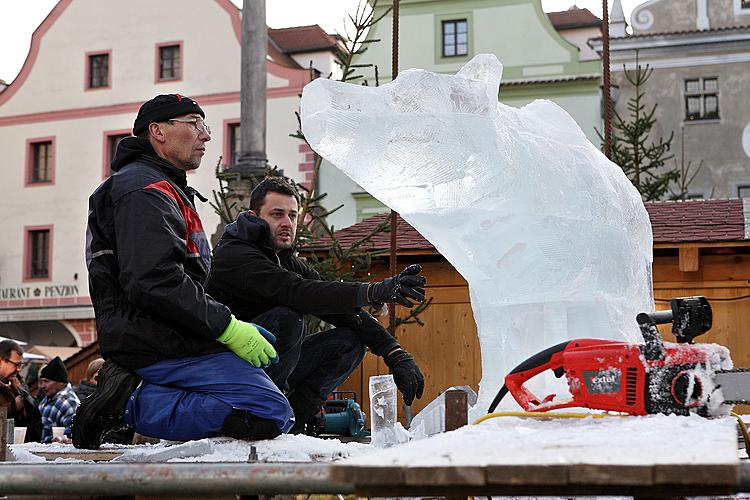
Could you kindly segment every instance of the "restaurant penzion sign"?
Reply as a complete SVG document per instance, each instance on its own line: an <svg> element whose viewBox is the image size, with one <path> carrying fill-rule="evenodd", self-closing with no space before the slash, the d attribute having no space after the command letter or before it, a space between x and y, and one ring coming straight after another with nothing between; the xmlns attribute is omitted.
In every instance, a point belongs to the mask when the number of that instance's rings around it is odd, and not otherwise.
<svg viewBox="0 0 750 500"><path fill-rule="evenodd" d="M39 298L50 298L79 296L79 285L46 285L44 286L34 286L16 287L0 288L0 300L34 299Z"/></svg>

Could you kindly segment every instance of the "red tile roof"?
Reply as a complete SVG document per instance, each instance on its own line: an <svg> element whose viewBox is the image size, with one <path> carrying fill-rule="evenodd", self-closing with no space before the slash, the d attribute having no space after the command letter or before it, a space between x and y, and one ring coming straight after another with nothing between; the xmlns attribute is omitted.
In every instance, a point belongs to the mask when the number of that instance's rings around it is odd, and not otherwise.
<svg viewBox="0 0 750 500"><path fill-rule="evenodd" d="M389 217L388 213L372 216L358 223L335 232L336 237L344 248L348 247L353 243L366 237L379 224L386 221ZM400 250L427 250L434 251L434 246L410 225L399 216L397 220L397 248ZM380 232L373 237L371 250L390 249L390 232Z"/></svg>
<svg viewBox="0 0 750 500"><path fill-rule="evenodd" d="M746 239L746 225L743 199L729 199L727 200L695 200L671 202L654 202L645 204L651 220L654 238L654 243L742 241Z"/></svg>
<svg viewBox="0 0 750 500"><path fill-rule="evenodd" d="M602 20L585 8L578 8L574 6L565 11L546 13L556 30L561 30L591 27L601 27Z"/></svg>
<svg viewBox="0 0 750 500"><path fill-rule="evenodd" d="M654 243L723 242L732 242L747 241L744 205L741 199L727 200L700 200L653 202L644 203L651 221L653 231ZM387 219L388 214L379 214L346 228L336 231L335 235L345 248L352 243L365 237L381 222ZM423 250L434 251L434 246L399 216L398 223L397 246L399 250ZM390 232L381 232L372 239L372 250L390 249Z"/></svg>
<svg viewBox="0 0 750 500"><path fill-rule="evenodd" d="M336 39L332 36L328 34L318 25L310 25L267 30L269 35L282 52L289 54L330 50L336 47L337 43Z"/></svg>

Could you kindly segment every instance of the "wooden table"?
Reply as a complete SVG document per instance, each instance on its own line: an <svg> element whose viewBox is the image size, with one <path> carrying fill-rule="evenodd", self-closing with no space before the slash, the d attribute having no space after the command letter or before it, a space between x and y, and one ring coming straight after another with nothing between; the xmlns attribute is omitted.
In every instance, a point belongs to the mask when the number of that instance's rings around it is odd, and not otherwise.
<svg viewBox="0 0 750 500"><path fill-rule="evenodd" d="M640 497L664 497L730 494L742 490L741 469L745 464L732 463L728 464L652 465L590 465L582 464L560 465L506 465L439 467L416 467L331 465L331 478L336 481L353 483L357 494L363 496L418 496L423 495L456 496L481 495L620 495Z"/></svg>

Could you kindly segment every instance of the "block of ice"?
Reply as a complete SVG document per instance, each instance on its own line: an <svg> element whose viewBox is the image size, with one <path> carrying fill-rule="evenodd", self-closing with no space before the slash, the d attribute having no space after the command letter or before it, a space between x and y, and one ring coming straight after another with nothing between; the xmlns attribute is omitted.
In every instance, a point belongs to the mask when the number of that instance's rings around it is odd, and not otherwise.
<svg viewBox="0 0 750 500"><path fill-rule="evenodd" d="M635 314L654 309L651 288L652 235L649 219L639 195L620 169L591 144L571 117L553 102L537 100L519 109L504 105L496 100L503 67L494 55L478 55L454 76L414 69L402 72L393 82L376 88L319 79L305 86L301 104L303 131L313 149L402 217L428 239L468 282L482 353L483 374L478 403L471 416L485 412L506 373L530 355L564 340L585 337L640 340Z"/></svg>
<svg viewBox="0 0 750 500"><path fill-rule="evenodd" d="M409 441L409 434L398 421L397 410L397 388L392 375L370 376L369 383L371 425L371 444L377 447L386 447Z"/></svg>

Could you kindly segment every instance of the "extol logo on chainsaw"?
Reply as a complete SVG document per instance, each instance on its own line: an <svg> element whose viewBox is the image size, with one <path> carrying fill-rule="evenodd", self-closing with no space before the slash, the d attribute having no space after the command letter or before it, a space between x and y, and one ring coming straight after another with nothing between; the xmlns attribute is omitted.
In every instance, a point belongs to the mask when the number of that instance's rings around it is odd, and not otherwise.
<svg viewBox="0 0 750 500"><path fill-rule="evenodd" d="M589 394L604 394L620 392L621 382L621 373L620 369L613 368L605 370L599 370L583 371L583 377Z"/></svg>

